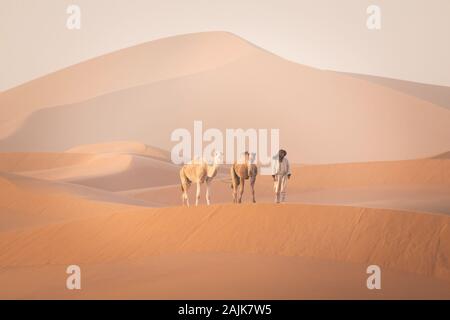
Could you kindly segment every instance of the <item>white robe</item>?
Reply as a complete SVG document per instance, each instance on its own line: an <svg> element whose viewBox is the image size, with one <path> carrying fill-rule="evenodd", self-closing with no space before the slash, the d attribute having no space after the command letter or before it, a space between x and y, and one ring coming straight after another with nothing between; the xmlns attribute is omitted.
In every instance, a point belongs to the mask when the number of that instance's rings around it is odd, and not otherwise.
<svg viewBox="0 0 450 320"><path fill-rule="evenodd" d="M288 177L291 173L288 159L286 157L280 162L278 158L273 161L272 173L275 177L274 186L274 190L276 194L275 202L284 202L286 197L286 193Z"/></svg>
<svg viewBox="0 0 450 320"><path fill-rule="evenodd" d="M289 162L287 158L285 156L280 162L278 156L272 163L272 175L282 175L282 176L291 174Z"/></svg>

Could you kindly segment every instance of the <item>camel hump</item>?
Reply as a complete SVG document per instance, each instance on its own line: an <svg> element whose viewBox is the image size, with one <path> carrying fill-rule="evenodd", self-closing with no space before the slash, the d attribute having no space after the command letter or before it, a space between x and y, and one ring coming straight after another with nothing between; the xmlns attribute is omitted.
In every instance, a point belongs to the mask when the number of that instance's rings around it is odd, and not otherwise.
<svg viewBox="0 0 450 320"><path fill-rule="evenodd" d="M180 172L180 177L183 178L183 177L193 183L201 182L202 183L204 182L207 176L207 165L205 164L187 164L182 167L182 168Z"/></svg>

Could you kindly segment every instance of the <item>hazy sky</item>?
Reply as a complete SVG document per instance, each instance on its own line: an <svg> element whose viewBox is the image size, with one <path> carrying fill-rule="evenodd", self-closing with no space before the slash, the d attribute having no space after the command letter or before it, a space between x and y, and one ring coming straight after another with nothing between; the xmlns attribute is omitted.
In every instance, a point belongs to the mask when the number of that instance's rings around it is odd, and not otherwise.
<svg viewBox="0 0 450 320"><path fill-rule="evenodd" d="M433 84L450 85L450 0L444 0L221 0L4 0L0 0L0 91L87 59L122 48L159 38L178 34L216 30L230 31L268 50L293 61L325 69L376 75ZM81 7L81 30L71 31L66 28L67 6L75 3ZM366 26L367 15L366 10L371 3L381 7L381 30L368 30Z"/></svg>

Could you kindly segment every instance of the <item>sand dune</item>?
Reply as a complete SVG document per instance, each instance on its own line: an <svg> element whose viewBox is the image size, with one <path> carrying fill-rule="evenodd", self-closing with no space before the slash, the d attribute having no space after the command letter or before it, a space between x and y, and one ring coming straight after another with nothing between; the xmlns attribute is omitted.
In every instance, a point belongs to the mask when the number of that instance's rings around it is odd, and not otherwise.
<svg viewBox="0 0 450 320"><path fill-rule="evenodd" d="M76 218L88 217L92 214L110 213L128 209L135 205L152 205L141 201L134 201L132 199L115 194L105 192L80 186L49 182L6 173L0 173L0 216L1 222L0 227L0 231L13 230L36 225L46 225L57 221L70 220Z"/></svg>
<svg viewBox="0 0 450 320"><path fill-rule="evenodd" d="M76 154L54 153L43 153L0 153L0 171L7 172L21 172L54 169L64 167L68 167L88 162L95 158L95 156L87 154Z"/></svg>
<svg viewBox="0 0 450 320"><path fill-rule="evenodd" d="M20 174L35 178L46 180L69 182L110 191L120 191L144 187L162 186L178 182L178 173L179 167L170 163L168 153L162 150L133 142L112 142L104 144L81 146L71 149L64 153L0 153L0 171Z"/></svg>
<svg viewBox="0 0 450 320"><path fill-rule="evenodd" d="M0 293L1 298L35 299L38 291L40 299L171 299L184 300L188 297L192 299L369 299L449 299L450 289L448 283L427 277L383 270L383 291L369 290L364 286L367 276L363 265L300 257L274 256L266 256L250 254L213 253L204 254L203 253L164 255L134 261L118 262L107 264L82 265L82 290L68 291L60 284L66 281L65 265L50 265L38 267L9 268L7 272L0 273L0 282L10 289L7 295Z"/></svg>
<svg viewBox="0 0 450 320"><path fill-rule="evenodd" d="M388 210L309 205L221 205L193 208L134 209L117 212L116 205L85 209L81 200L77 206L64 206L66 219L43 225L31 225L0 231L0 279L6 283L11 292L1 291L1 297L54 297L60 293L66 298L81 297L135 297L146 298L203 297L215 287L215 297L254 297L324 298L351 297L356 298L449 297L449 217L445 215L414 213ZM73 296L60 287L64 276L64 266L73 263L81 265L88 275L85 290ZM370 264L380 264L391 283L387 282L386 290L374 296L365 287L365 268ZM312 288L316 285L323 289L315 293L309 293L294 284L303 282ZM209 282L213 275L224 274L223 281ZM177 279L192 277L191 281L181 281L181 287L177 287ZM47 207L55 204L54 199L46 199ZM243 285L231 286L244 280L247 290L243 290ZM331 281L336 276L344 277L339 282ZM264 295L256 293L262 288L267 288ZM279 270L289 271L280 277ZM112 294L110 288L119 290Z"/></svg>
<svg viewBox="0 0 450 320"><path fill-rule="evenodd" d="M435 196L450 189L449 160L443 159L325 165L293 165L293 176L289 183L289 201L298 203L279 205L267 203L233 205L228 203L192 208L179 207L180 192L178 183L164 186L162 179L177 179L177 169L164 160L152 158L152 148L135 143L120 142L77 148L61 154L5 154L0 159L1 169L22 172L0 174L0 281L7 289L0 292L1 298L143 298L194 299L201 298L268 299L272 298L299 299L318 298L335 299L450 298L450 215L412 211L442 212L439 206L449 202L448 192L440 200ZM65 269L70 264L81 265L83 272L83 289L77 293L64 289ZM100 172L107 162L109 169L90 181L96 188L82 186L87 182L74 174L70 183L50 179L56 171L83 174L89 169ZM369 264L381 265L383 272L383 290L378 292L366 290L366 270ZM231 196L229 181L218 179L213 183L213 202L230 202ZM271 176L259 176L257 182L257 198L259 202L272 201ZM419 196L428 197L427 210L417 210ZM391 209L381 209L386 203L367 208L377 197L390 204ZM125 165L115 159L129 157L145 162ZM401 198L408 190L417 192L413 199ZM144 188L136 188L136 181L145 182ZM164 165L170 166L170 172L163 171ZM117 187L121 192L109 192ZM431 195L423 190L435 190ZM334 203L346 205L322 205Z"/></svg>
<svg viewBox="0 0 450 320"><path fill-rule="evenodd" d="M83 145L74 147L65 151L69 153L84 154L88 154L109 153L130 154L144 156L149 157L160 160L166 161L170 161L170 153L162 149L151 147L142 143L131 141L115 141L103 143Z"/></svg>
<svg viewBox="0 0 450 320"><path fill-rule="evenodd" d="M303 256L359 263L376 263L394 270L405 271L450 280L450 268L448 262L450 230L447 226L450 218L446 215L412 213L377 209L290 204L279 206L267 204L237 206L229 204L187 209L179 208L151 208L106 215L93 213L89 219L81 219L2 233L0 261L10 266L65 264L74 261L80 263L105 263L122 259L133 259L165 253L214 252L249 253L269 255Z"/></svg>
<svg viewBox="0 0 450 320"><path fill-rule="evenodd" d="M139 188L169 185L179 182L179 167L170 163L151 159L145 157L129 156L130 161L127 167L122 171L111 174L106 173L81 177L73 176L65 181L110 191L124 191Z"/></svg>
<svg viewBox="0 0 450 320"><path fill-rule="evenodd" d="M435 89L361 78L351 75L319 70L287 61L260 49L240 38L226 32L209 32L174 37L151 42L96 58L0 93L0 157L0 298L168 298L172 299L221 298L247 299L352 298L431 298L450 299L450 131L450 111L446 109L446 95L438 96ZM224 165L212 186L212 206L180 207L179 167L171 163L168 150L174 145L169 136L173 130L181 127L192 129L193 120L202 120L205 128L280 128L281 146L287 149L293 172L288 185L288 204L273 205L272 177L258 175L256 187L257 204L232 205L229 176ZM71 264L81 265L83 290L76 292L65 290L66 267ZM372 263L382 267L383 291L369 291L366 286L366 267ZM249 201L248 185L244 201ZM189 193L193 201L194 186Z"/></svg>
<svg viewBox="0 0 450 320"><path fill-rule="evenodd" d="M450 159L450 151L448 152L446 152L438 155L433 158L442 159Z"/></svg>
<svg viewBox="0 0 450 320"><path fill-rule="evenodd" d="M399 160L426 157L450 150L450 112L423 100L375 83L332 72L323 71L289 62L259 49L239 38L227 33L203 33L171 38L171 44L192 42L193 46L199 45L198 50L203 50L202 43L213 48L227 48L226 52L234 52L231 59L225 59L229 54L210 53L206 60L211 62L208 68L189 67L189 72L156 81L143 82L124 88L115 87L108 93L77 102L41 109L31 114L23 124L15 127L11 134L0 142L0 151L60 151L82 144L125 139L139 141L168 150L174 145L169 136L174 129L182 127L192 129L193 120L203 120L205 128L281 128L281 145L288 149L292 161L302 163L324 163ZM158 42L133 48L130 52L123 50L116 57L125 64L133 60L133 54L138 51L143 56L152 55L154 50L162 53L167 48ZM2 109L12 110L16 100L25 95L18 95L8 103L2 102ZM103 72L88 72L90 78L103 77ZM180 63L190 65L190 57L185 57ZM153 73L153 66L147 66L143 72ZM107 57L98 57L97 62L108 61ZM80 64L72 69L84 69L86 65ZM285 111L274 116L279 109Z"/></svg>
<svg viewBox="0 0 450 320"><path fill-rule="evenodd" d="M253 49L243 42L235 41L225 32L195 34L161 39L108 54L56 72L6 91L0 93L0 137L4 137L16 130L30 113L43 108L74 103L93 98L100 95L140 85L161 81L216 68L245 56Z"/></svg>
<svg viewBox="0 0 450 320"><path fill-rule="evenodd" d="M446 86L432 85L401 80L380 77L368 75L348 73L342 73L344 74L361 79L363 79L375 83L403 92L407 94L440 106L450 109L450 87Z"/></svg>

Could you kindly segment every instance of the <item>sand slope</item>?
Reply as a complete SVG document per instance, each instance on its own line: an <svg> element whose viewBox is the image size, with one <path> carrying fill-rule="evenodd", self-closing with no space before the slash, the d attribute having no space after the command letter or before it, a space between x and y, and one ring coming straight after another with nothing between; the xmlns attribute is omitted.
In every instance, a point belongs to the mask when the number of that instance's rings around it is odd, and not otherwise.
<svg viewBox="0 0 450 320"><path fill-rule="evenodd" d="M185 298L283 299L316 298L337 299L450 298L450 215L407 211L409 205L416 211L443 212L436 209L449 201L448 192L441 200L431 197L449 190L449 160L443 159L305 166L294 165L292 178L289 183L289 201L304 202L316 192L315 204L295 203L276 205L268 203L234 205L227 203L193 208L179 207L180 191L178 183L165 185L161 179L177 179L177 166L164 170L170 164L160 158L152 158L154 150L136 143L113 143L85 146L61 154L31 153L5 154L0 156L1 171L0 180L0 281L6 290L0 291L1 298L156 298L180 299ZM75 292L64 289L65 269L70 263L82 266L83 290ZM366 267L371 264L381 265L383 274L383 290L375 292L366 289ZM213 185L212 202L230 202L231 194L228 181L218 178ZM271 178L259 176L257 182L257 200L272 201ZM380 199L389 203L390 209L381 209L386 203L369 208L354 204L362 200L361 190L366 190L365 200ZM89 171L102 173L89 179L96 182L95 188L85 186L87 177L76 176ZM55 171L64 176L71 172L73 181L62 182L56 178ZM141 164L120 163L121 157L143 160ZM426 210L420 210L417 200L419 196L427 198ZM412 188L417 193L414 199L400 198ZM144 188L133 188L138 181L144 182ZM110 192L111 186L118 186L121 192Z"/></svg>
<svg viewBox="0 0 450 320"><path fill-rule="evenodd" d="M438 155L433 158L442 159L450 159L450 151L448 152L446 152Z"/></svg>
<svg viewBox="0 0 450 320"><path fill-rule="evenodd" d="M52 222L77 218L87 217L93 213L98 214L105 212L109 213L127 209L134 205L145 205L148 203L141 201L135 201L126 197L80 186L56 183L43 181L7 173L0 173L0 231L15 229L25 227L32 225L45 225Z"/></svg>
<svg viewBox="0 0 450 320"><path fill-rule="evenodd" d="M14 131L30 113L42 108L79 102L104 94L143 84L153 83L215 68L245 56L252 48L242 42L230 41L230 36L224 32L189 35L167 38L146 43L108 54L56 72L0 93L0 136L4 136Z"/></svg>
<svg viewBox="0 0 450 320"><path fill-rule="evenodd" d="M144 187L161 186L178 182L178 173L179 167L169 162L169 156L167 152L156 148L152 148L140 143L120 141L94 145L79 146L71 149L64 153L0 153L0 171L22 174L31 177L45 180L69 182L110 191L119 191Z"/></svg>
<svg viewBox="0 0 450 320"><path fill-rule="evenodd" d="M450 280L449 248L450 230L448 226L450 219L447 215L413 213L375 209L294 204L279 206L265 204L236 206L231 204L187 209L173 208L139 209L107 215L93 213L89 218L14 231L2 232L0 261L3 265L17 266L53 264L65 264L75 261L79 263L105 263L122 259L130 259L161 254L199 252L222 252L313 257L341 261L378 264L395 270L404 271Z"/></svg>
<svg viewBox="0 0 450 320"><path fill-rule="evenodd" d="M386 78L375 76L347 73L343 73L354 77L359 78L391 88L419 98L423 100L428 101L434 104L450 109L450 87L446 86L432 85L401 80L395 79Z"/></svg>
<svg viewBox="0 0 450 320"><path fill-rule="evenodd" d="M328 206L259 204L255 205L221 205L193 208L136 209L107 214L95 209L88 218L70 219L54 223L0 232L0 277L11 289L10 293L2 291L2 297L55 297L55 293L61 293L63 297L110 297L171 298L203 297L216 288L215 297L311 298L364 297L378 298L401 297L449 297L450 268L448 255L450 239L449 216L373 209ZM64 282L64 266L74 263L81 265L87 274L85 290L74 296L59 286ZM380 264L386 274L386 290L375 296L365 289L365 268L370 264ZM301 282L308 284L309 291L302 290ZM215 275L223 275L224 279L212 281ZM323 290L308 293L316 285ZM256 293L263 288L267 289L264 295ZM342 277L342 281L331 281L336 276ZM78 209L67 207L67 213ZM277 272L270 271L271 265ZM280 276L282 270L288 272ZM241 285L231 286L242 281Z"/></svg>
<svg viewBox="0 0 450 320"><path fill-rule="evenodd" d="M162 149L151 147L142 143L137 142L133 141L114 141L102 143L83 145L74 147L66 150L67 153L86 154L110 153L129 154L144 156L160 160L166 161L170 161L170 153Z"/></svg>
<svg viewBox="0 0 450 320"><path fill-rule="evenodd" d="M60 104L56 107L42 109L45 103L33 109L38 111L32 113L22 125L14 127L10 135L0 142L0 151L61 151L81 144L124 139L139 141L168 150L175 144L169 140L173 129L184 128L192 129L193 120L203 120L205 128L281 128L281 145L288 149L292 161L306 163L360 162L382 160L399 160L426 157L450 150L450 111L406 94L378 84L333 72L323 71L289 62L255 47L239 38L227 33L202 33L171 38L171 43L191 43L202 52L202 43L209 48L227 48L227 54L208 52L209 68L197 68L196 64L184 74L155 81L144 81L139 85L115 89L87 100L83 97L78 103ZM156 43L134 47L130 52L123 50L118 55L125 65L134 59L133 53L137 50L143 56L152 55L154 50L163 53L168 48ZM12 111L17 97L8 102L1 102L1 109ZM103 77L104 73L91 71L89 78ZM190 56L186 56L179 64L191 64ZM96 61L107 61L109 57L99 57ZM153 74L153 67L149 66L145 71ZM276 110L284 110L281 114L274 116ZM72 68L86 68L81 64ZM15 118L12 114L6 119Z"/></svg>
<svg viewBox="0 0 450 320"><path fill-rule="evenodd" d="M82 290L67 291L62 284L66 282L66 265L51 265L36 267L9 268L7 272L0 273L0 280L9 290L0 294L1 298L52 299L174 299L180 300L191 299L370 299L450 299L450 288L448 283L427 277L396 272L383 269L383 279L382 290L369 290L364 286L367 278L366 266L355 264L301 257L268 256L249 254L213 253L195 253L164 255L139 260L104 264L81 264L82 272Z"/></svg>

